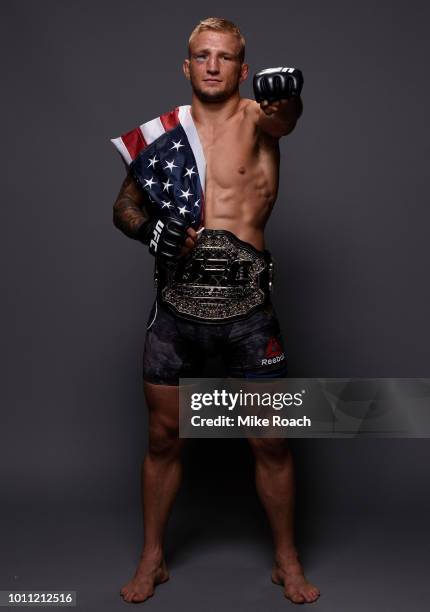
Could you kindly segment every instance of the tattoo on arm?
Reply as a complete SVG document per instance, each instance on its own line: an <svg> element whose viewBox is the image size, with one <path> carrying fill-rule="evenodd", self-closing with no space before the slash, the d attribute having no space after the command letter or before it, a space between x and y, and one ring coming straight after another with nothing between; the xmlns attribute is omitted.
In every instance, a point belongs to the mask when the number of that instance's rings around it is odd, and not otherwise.
<svg viewBox="0 0 430 612"><path fill-rule="evenodd" d="M149 199L146 195L137 185L131 174L129 172L124 180L119 193L113 207L113 221L114 225L130 238L136 239L139 228L151 218L151 203Z"/></svg>

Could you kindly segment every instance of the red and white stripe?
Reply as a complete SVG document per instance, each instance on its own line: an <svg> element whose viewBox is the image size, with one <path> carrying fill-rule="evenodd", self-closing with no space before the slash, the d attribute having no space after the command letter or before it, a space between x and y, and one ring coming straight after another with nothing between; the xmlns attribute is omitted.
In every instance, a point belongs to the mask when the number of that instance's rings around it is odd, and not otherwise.
<svg viewBox="0 0 430 612"><path fill-rule="evenodd" d="M119 137L110 139L128 166L135 159L140 152L165 133L177 127L180 122L187 136L188 141L195 157L201 185L204 193L205 183L205 169L206 165L203 150L194 121L191 115L191 105L184 105L175 108L171 111L143 124Z"/></svg>

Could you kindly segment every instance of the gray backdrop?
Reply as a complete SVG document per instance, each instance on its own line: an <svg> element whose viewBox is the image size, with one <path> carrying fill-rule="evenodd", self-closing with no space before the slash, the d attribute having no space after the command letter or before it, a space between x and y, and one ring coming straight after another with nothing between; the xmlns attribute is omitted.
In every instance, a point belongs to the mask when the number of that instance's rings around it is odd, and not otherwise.
<svg viewBox="0 0 430 612"><path fill-rule="evenodd" d="M243 3L198 1L150 3L131 1L69 1L1 2L2 130L3 363L1 426L1 556L0 589L77 589L80 610L124 608L117 592L133 572L140 547L139 471L146 441L146 417L141 372L145 328L152 300L152 260L143 247L123 235L112 225L112 207L125 170L109 139L178 105L190 103L190 89L180 70L189 33L199 20L215 14L237 22L246 37L250 71L282 64L300 67L304 74L304 113L295 131L282 142L280 194L267 228L267 244L278 264L274 299L285 335L291 377L429 377L428 192L428 6L423 2L301 2ZM323 591L317 607L323 610L425 610L429 589L425 574L426 514L429 510L428 477L429 445L427 440L294 440L293 446L298 482L297 526L300 549L309 576ZM194 440L186 454L186 478L169 527L167 550L172 578L147 605L156 611L186 606L190 609L282 610L289 605L269 579L271 556L270 534L253 488L253 463L245 441ZM251 79L242 87L242 95L251 97Z"/></svg>

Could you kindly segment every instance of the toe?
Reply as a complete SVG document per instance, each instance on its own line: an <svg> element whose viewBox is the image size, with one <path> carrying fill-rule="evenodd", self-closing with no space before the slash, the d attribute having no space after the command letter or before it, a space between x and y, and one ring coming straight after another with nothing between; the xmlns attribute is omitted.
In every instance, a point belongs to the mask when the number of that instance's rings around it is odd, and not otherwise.
<svg viewBox="0 0 430 612"><path fill-rule="evenodd" d="M310 589L309 594L315 599L320 596L320 591L316 588L314 587Z"/></svg>
<svg viewBox="0 0 430 612"><path fill-rule="evenodd" d="M301 593L297 592L285 591L285 596L293 602L296 603L302 603L306 602L304 597Z"/></svg>

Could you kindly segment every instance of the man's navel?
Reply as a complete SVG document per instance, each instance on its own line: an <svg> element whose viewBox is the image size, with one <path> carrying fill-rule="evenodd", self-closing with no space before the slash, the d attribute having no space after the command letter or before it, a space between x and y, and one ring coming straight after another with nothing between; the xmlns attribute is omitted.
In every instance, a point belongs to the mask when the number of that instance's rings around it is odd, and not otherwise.
<svg viewBox="0 0 430 612"><path fill-rule="evenodd" d="M244 166L241 166L238 168L238 172L241 174L245 174L246 170Z"/></svg>

